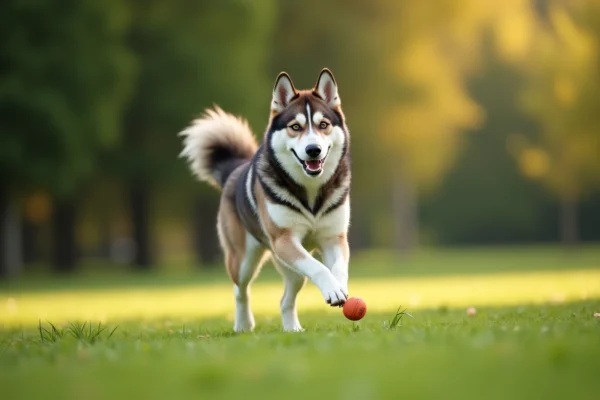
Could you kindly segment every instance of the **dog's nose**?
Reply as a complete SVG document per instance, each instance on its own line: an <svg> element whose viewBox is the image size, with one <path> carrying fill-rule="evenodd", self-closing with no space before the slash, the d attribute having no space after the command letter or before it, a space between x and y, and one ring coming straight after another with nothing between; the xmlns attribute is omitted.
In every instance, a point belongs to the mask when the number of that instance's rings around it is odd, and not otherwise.
<svg viewBox="0 0 600 400"><path fill-rule="evenodd" d="M321 153L322 150L320 145L314 144L309 144L305 149L306 154L310 157L314 158L318 157Z"/></svg>

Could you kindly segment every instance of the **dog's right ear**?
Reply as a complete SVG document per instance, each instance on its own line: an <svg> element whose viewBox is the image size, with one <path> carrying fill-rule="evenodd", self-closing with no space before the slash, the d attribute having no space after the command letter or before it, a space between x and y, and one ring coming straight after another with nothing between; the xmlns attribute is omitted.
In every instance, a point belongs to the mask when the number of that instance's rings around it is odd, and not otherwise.
<svg viewBox="0 0 600 400"><path fill-rule="evenodd" d="M273 96L272 100L271 107L272 112L278 113L282 111L290 102L298 94L290 77L287 73L281 72L277 77L273 91Z"/></svg>

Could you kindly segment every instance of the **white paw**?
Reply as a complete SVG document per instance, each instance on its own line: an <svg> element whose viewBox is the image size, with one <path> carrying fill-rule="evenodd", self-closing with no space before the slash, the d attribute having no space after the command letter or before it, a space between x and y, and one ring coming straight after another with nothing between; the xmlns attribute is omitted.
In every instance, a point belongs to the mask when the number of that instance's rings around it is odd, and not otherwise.
<svg viewBox="0 0 600 400"><path fill-rule="evenodd" d="M247 316L237 317L234 324L234 331L237 333L246 332L250 332L254 330L255 326L254 318L250 315L251 316Z"/></svg>
<svg viewBox="0 0 600 400"><path fill-rule="evenodd" d="M305 331L299 323L299 322L288 326L284 325L283 328L284 332L303 332Z"/></svg>
<svg viewBox="0 0 600 400"><path fill-rule="evenodd" d="M341 306L345 303L348 296L346 291L340 284L338 287L323 294L325 299L326 303L331 305L333 307L337 306Z"/></svg>
<svg viewBox="0 0 600 400"><path fill-rule="evenodd" d="M234 330L236 333L249 332L253 331L255 327L255 325L254 324L246 323L240 323L236 322L234 325Z"/></svg>
<svg viewBox="0 0 600 400"><path fill-rule="evenodd" d="M344 304L348 296L347 290L344 285L340 284L334 276L326 269L325 273L321 274L314 282L320 289L324 298L326 303L332 306L340 306Z"/></svg>

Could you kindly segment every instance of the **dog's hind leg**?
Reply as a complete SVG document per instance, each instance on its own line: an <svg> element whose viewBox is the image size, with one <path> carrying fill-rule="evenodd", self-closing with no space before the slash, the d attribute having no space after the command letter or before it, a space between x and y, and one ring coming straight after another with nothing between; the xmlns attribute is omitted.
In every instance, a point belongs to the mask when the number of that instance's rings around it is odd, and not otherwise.
<svg viewBox="0 0 600 400"><path fill-rule="evenodd" d="M283 266L274 260L277 269L282 276L284 281L284 293L280 303L283 330L287 332L293 332L304 331L299 321L297 311L297 296L300 291L306 282L306 278L287 267Z"/></svg>
<svg viewBox="0 0 600 400"><path fill-rule="evenodd" d="M255 239L250 234L246 234L245 251L238 267L237 279L234 280L234 293L236 305L236 311L234 327L235 332L252 331L255 326L253 314L251 310L250 293L250 286L252 282L258 274L266 257L266 249Z"/></svg>
<svg viewBox="0 0 600 400"><path fill-rule="evenodd" d="M260 269L266 255L266 248L245 230L235 211L234 205L225 198L221 203L218 219L217 228L221 245L225 253L225 260L227 271L234 284L234 294L236 306L234 329L237 332L254 330L255 323L250 304L250 285Z"/></svg>

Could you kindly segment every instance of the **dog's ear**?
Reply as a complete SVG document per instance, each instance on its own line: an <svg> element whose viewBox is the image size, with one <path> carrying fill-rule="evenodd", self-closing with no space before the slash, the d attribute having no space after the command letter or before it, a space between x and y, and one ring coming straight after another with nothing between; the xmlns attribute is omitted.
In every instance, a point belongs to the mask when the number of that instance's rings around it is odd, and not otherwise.
<svg viewBox="0 0 600 400"><path fill-rule="evenodd" d="M341 103L339 96L335 79L332 73L329 69L325 68L321 72L318 79L313 91L317 94L332 108L340 105Z"/></svg>
<svg viewBox="0 0 600 400"><path fill-rule="evenodd" d="M281 72L278 76L275 83L273 91L273 96L271 106L271 110L277 113L282 111L290 102L294 97L298 94L290 77L287 73Z"/></svg>

